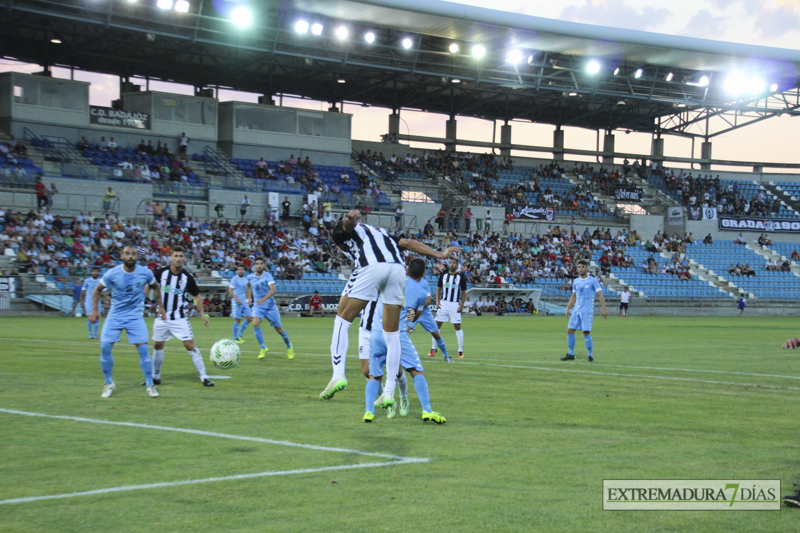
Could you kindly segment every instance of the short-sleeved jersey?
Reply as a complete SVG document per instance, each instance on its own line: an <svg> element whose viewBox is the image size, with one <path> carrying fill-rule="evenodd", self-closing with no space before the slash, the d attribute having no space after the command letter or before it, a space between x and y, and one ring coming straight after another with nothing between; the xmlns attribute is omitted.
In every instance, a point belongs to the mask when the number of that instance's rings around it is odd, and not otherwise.
<svg viewBox="0 0 800 533"><path fill-rule="evenodd" d="M256 301L265 297L269 292L271 287L269 286L275 284L274 278L270 273L265 271L259 276L254 273L247 276L247 282L250 286L253 294L254 306L266 309L272 309L275 305L274 298L270 298L262 305L257 304Z"/></svg>
<svg viewBox="0 0 800 533"><path fill-rule="evenodd" d="M233 278L230 279L229 285L233 290L234 294L243 302L245 302L247 295L246 288L248 284L248 276L239 277L237 273Z"/></svg>
<svg viewBox="0 0 800 533"><path fill-rule="evenodd" d="M424 277L420 279L419 283L421 287L425 290L428 296L431 296L431 292L429 284L427 280Z"/></svg>
<svg viewBox="0 0 800 533"><path fill-rule="evenodd" d="M103 275L102 284L111 291L111 306L108 317L128 319L143 317L144 301L144 289L146 285L153 285L155 281L154 273L149 269L137 264L134 271L130 273L124 270L124 265L119 265L110 269Z"/></svg>
<svg viewBox="0 0 800 533"><path fill-rule="evenodd" d="M576 294L576 302L574 310L579 313L584 312L592 313L594 309L594 304L595 294L602 290L598 281L596 278L589 276L586 278L577 277L573 282L573 293Z"/></svg>
<svg viewBox="0 0 800 533"><path fill-rule="evenodd" d="M82 285L82 291L86 290L84 300L91 305L92 299L92 294L95 287L101 282L101 278L94 279L90 277L85 279Z"/></svg>
<svg viewBox="0 0 800 533"><path fill-rule="evenodd" d="M405 287L405 303L406 307L405 314L407 316L409 312L413 312L417 310L424 310L427 299L429 295L421 283L407 277ZM413 324L404 324L401 330L412 325Z"/></svg>

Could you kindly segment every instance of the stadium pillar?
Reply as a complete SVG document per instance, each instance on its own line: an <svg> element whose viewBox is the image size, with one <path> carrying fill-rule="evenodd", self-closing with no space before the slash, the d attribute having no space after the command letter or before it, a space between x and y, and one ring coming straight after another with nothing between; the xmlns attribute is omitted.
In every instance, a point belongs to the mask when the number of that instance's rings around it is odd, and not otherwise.
<svg viewBox="0 0 800 533"><path fill-rule="evenodd" d="M763 173L763 166L754 166L753 169L753 173L757 173L759 174Z"/></svg>
<svg viewBox="0 0 800 533"><path fill-rule="evenodd" d="M615 138L613 134L606 134L604 138L604 142L603 151L606 153L614 153L615 149ZM602 159L603 164L614 165L614 159L613 155L604 155Z"/></svg>
<svg viewBox="0 0 800 533"><path fill-rule="evenodd" d="M712 143L707 141L701 144L701 158L704 160L710 160L712 156ZM701 170L710 170L710 163L701 163Z"/></svg>
<svg viewBox="0 0 800 533"><path fill-rule="evenodd" d="M455 117L451 115L450 119L446 121L446 138L448 139L457 140L457 121ZM456 151L456 143L449 143L444 147L448 151Z"/></svg>
<svg viewBox="0 0 800 533"><path fill-rule="evenodd" d="M557 127L553 135L553 159L559 161L564 161L564 131L559 127Z"/></svg>
<svg viewBox="0 0 800 533"><path fill-rule="evenodd" d="M510 156L510 150L512 129L511 125L506 123L505 125L501 126L501 144L500 155L503 156Z"/></svg>
<svg viewBox="0 0 800 533"><path fill-rule="evenodd" d="M659 161L663 160L664 152L664 138L654 138L652 141L651 158L652 160Z"/></svg>
<svg viewBox="0 0 800 533"><path fill-rule="evenodd" d="M400 130L400 116L398 112L394 112L389 115L389 125L387 139L388 137L388 142L397 142Z"/></svg>

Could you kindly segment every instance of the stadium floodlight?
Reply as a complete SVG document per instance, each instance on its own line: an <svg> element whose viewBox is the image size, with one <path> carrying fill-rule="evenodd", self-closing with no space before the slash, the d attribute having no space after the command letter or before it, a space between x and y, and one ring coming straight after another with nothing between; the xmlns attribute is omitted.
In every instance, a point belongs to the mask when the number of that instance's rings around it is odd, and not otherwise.
<svg viewBox="0 0 800 533"><path fill-rule="evenodd" d="M576 92L570 92L569 91L568 96L572 97L577 96L578 93Z"/></svg>
<svg viewBox="0 0 800 533"><path fill-rule="evenodd" d="M374 43L375 39L375 34L372 32L367 32L364 36L365 41L370 44Z"/></svg>
<svg viewBox="0 0 800 533"><path fill-rule="evenodd" d="M523 58L523 53L519 50L509 50L506 60L507 62L516 64L521 62Z"/></svg>
<svg viewBox="0 0 800 533"><path fill-rule="evenodd" d="M613 71L613 75L615 76L619 74L620 70L620 68L618 67Z"/></svg>
<svg viewBox="0 0 800 533"><path fill-rule="evenodd" d="M639 68L635 71L634 77L637 79L641 78L641 77L643 73L643 69Z"/></svg>
<svg viewBox="0 0 800 533"><path fill-rule="evenodd" d="M669 72L665 79L668 82L672 81L674 74L671 72Z"/></svg>
<svg viewBox="0 0 800 533"><path fill-rule="evenodd" d="M162 9L171 9L173 5L173 0L158 0L157 3L157 7L161 8Z"/></svg>
<svg viewBox="0 0 800 533"><path fill-rule="evenodd" d="M60 44L63 42L60 39L54 38L49 41L54 44Z"/></svg>
<svg viewBox="0 0 800 533"><path fill-rule="evenodd" d="M486 50L484 46L480 45L475 45L472 49L472 53L475 58L479 59L485 56L486 52Z"/></svg>
<svg viewBox="0 0 800 533"><path fill-rule="evenodd" d="M725 79L724 86L725 90L732 95L737 95L742 93L746 89L748 84L748 80L742 73L734 72Z"/></svg>
<svg viewBox="0 0 800 533"><path fill-rule="evenodd" d="M252 21L252 13L246 6L240 6L232 11L231 16L231 20L237 25L241 27L245 27L250 25Z"/></svg>
<svg viewBox="0 0 800 533"><path fill-rule="evenodd" d="M347 82L346 81L344 78L338 78L337 81L339 84L343 84Z"/></svg>
<svg viewBox="0 0 800 533"><path fill-rule="evenodd" d="M412 48L413 43L412 39L408 37L407 37L402 40L402 44L403 48L408 49Z"/></svg>
<svg viewBox="0 0 800 533"><path fill-rule="evenodd" d="M765 83L763 79L759 77L750 77L747 82L747 90L752 94L759 94L763 92L765 88Z"/></svg>
<svg viewBox="0 0 800 533"><path fill-rule="evenodd" d="M348 35L348 29L344 26L340 26L336 28L335 33L337 38L341 40L343 40L347 39Z"/></svg>
<svg viewBox="0 0 800 533"><path fill-rule="evenodd" d="M177 0L175 4L175 9L177 12L186 13L189 11L190 4L188 0Z"/></svg>
<svg viewBox="0 0 800 533"><path fill-rule="evenodd" d="M680 108L685 108L686 106L686 104L684 103L679 103L678 106Z"/></svg>
<svg viewBox="0 0 800 533"><path fill-rule="evenodd" d="M303 20L300 20L296 22L295 27L295 31L299 33L307 33L309 28L309 25L307 21Z"/></svg>
<svg viewBox="0 0 800 533"><path fill-rule="evenodd" d="M588 63L586 68L588 73L591 74L597 74L600 70L600 66L599 62L593 60Z"/></svg>
<svg viewBox="0 0 800 533"><path fill-rule="evenodd" d="M699 81L699 86L703 87L707 87L709 84L709 80L708 76L702 76Z"/></svg>
<svg viewBox="0 0 800 533"><path fill-rule="evenodd" d="M532 53L531 55L529 55L527 59L527 63L530 64L533 62L534 56Z"/></svg>
<svg viewBox="0 0 800 533"><path fill-rule="evenodd" d="M323 30L323 25L320 23L315 23L311 25L311 33L314 35L318 36L322 34Z"/></svg>
<svg viewBox="0 0 800 533"><path fill-rule="evenodd" d="M778 85L777 83L773 83L770 87L770 92L777 92L778 90Z"/></svg>
<svg viewBox="0 0 800 533"><path fill-rule="evenodd" d="M451 80L453 84L457 84L461 83L461 80L459 79L453 79Z"/></svg>
<svg viewBox="0 0 800 533"><path fill-rule="evenodd" d="M449 45L449 49L450 53L455 54L459 52L460 48L458 44L456 43L452 43Z"/></svg>

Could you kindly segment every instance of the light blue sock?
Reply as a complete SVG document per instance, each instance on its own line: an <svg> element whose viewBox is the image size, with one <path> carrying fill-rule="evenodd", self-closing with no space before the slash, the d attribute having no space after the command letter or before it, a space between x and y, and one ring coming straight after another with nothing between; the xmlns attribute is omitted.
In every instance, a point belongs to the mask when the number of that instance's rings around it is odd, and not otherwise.
<svg viewBox="0 0 800 533"><path fill-rule="evenodd" d="M239 323L238 323L234 321L233 324L233 335L232 339L234 340L238 339L240 335L239 330Z"/></svg>
<svg viewBox="0 0 800 533"><path fill-rule="evenodd" d="M153 385L152 370L152 361L147 344L144 344L137 347L137 351L140 357L140 365L144 375L147 387L151 386Z"/></svg>
<svg viewBox="0 0 800 533"><path fill-rule="evenodd" d="M87 321L87 326L89 338L93 336L92 329L93 331L93 325L88 319Z"/></svg>
<svg viewBox="0 0 800 533"><path fill-rule="evenodd" d="M100 323L99 318L98 319L94 324L94 336L97 337Z"/></svg>
<svg viewBox="0 0 800 533"><path fill-rule="evenodd" d="M569 332L567 336L568 338L568 354L570 355L574 355L575 345L576 341L574 333L569 335Z"/></svg>
<svg viewBox="0 0 800 533"><path fill-rule="evenodd" d="M430 396L427 382L424 375L418 374L414 378L414 383L415 391L421 403L423 411L428 412L433 412L430 403Z"/></svg>
<svg viewBox="0 0 800 533"><path fill-rule="evenodd" d="M375 414L375 408L374 403L378 396L381 383L376 380L368 380L366 385L365 392L365 403L366 411Z"/></svg>
<svg viewBox="0 0 800 533"><path fill-rule="evenodd" d="M114 363L112 352L113 345L109 343L101 343L101 349L100 364L102 372L103 372L106 384L112 384L112 371Z"/></svg>
<svg viewBox="0 0 800 533"><path fill-rule="evenodd" d="M284 329L281 333L281 335L285 343L287 349L291 347L291 343L288 335L286 331Z"/></svg>
<svg viewBox="0 0 800 533"><path fill-rule="evenodd" d="M588 355L589 357L593 357L593 341L591 337L591 335L585 335L584 338L586 347L588 351Z"/></svg>
<svg viewBox="0 0 800 533"><path fill-rule="evenodd" d="M254 333L257 340L262 349L265 349L266 347L264 340L262 331L260 327L255 327L254 325Z"/></svg>
<svg viewBox="0 0 800 533"><path fill-rule="evenodd" d="M444 339L441 336L440 339L436 340L436 343L438 347L442 352L445 358L449 357Z"/></svg>
<svg viewBox="0 0 800 533"><path fill-rule="evenodd" d="M238 332L239 337L243 336L244 332L247 328L250 322L246 320L242 320L244 321L239 325L239 334Z"/></svg>

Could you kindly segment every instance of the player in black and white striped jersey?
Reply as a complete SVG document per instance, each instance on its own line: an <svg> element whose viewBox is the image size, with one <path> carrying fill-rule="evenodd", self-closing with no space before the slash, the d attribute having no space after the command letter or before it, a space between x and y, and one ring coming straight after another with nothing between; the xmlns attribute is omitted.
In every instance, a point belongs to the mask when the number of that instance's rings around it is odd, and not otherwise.
<svg viewBox="0 0 800 533"><path fill-rule="evenodd" d="M458 358L463 358L463 343L464 335L461 326L461 316L466 296L467 284L465 275L458 271L459 263L457 259L450 259L449 264L449 269L440 275L436 292L437 308L436 321L440 329L444 322L450 321L454 326L458 343ZM436 348L435 343L432 349Z"/></svg>
<svg viewBox="0 0 800 533"><path fill-rule="evenodd" d="M362 311L359 329L359 344L358 353L361 366L365 377L369 378L369 364L371 336L372 329L375 322L375 312L378 301L370 301Z"/></svg>
<svg viewBox="0 0 800 533"><path fill-rule="evenodd" d="M349 344L348 331L352 322L365 307L380 296L383 301L382 325L387 348L387 379L383 394L376 401L375 405L386 408L394 404L394 394L401 353L399 333L400 310L404 297L406 271L402 249L440 259L448 258L461 248L451 247L440 253L417 241L390 236L387 230L360 223L360 211L352 210L335 227L332 234L334 242L353 262L355 267L340 299L334 327L331 349L333 376L327 387L320 393L320 399L330 400L337 391L346 389L345 364Z"/></svg>
<svg viewBox="0 0 800 533"><path fill-rule="evenodd" d="M157 317L153 327L153 340L155 341L153 357L153 379L155 384L161 384L161 370L164 360L164 343L175 336L182 341L200 375L200 379L205 387L215 386L207 377L203 356L194 343L192 330L188 315L188 306L189 298L194 298L199 313L206 328L210 325L204 309L198 286L194 277L183 268L185 257L184 247L174 246L171 251L170 266L158 269L155 274L156 281L161 287L162 302L167 320Z"/></svg>

